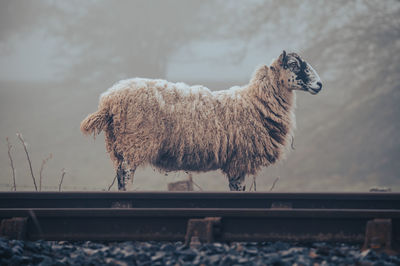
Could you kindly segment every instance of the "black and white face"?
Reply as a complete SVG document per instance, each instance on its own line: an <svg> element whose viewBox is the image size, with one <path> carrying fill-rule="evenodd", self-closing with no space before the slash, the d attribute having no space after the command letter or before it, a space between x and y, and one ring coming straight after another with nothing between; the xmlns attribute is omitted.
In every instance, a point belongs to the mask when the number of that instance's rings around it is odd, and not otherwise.
<svg viewBox="0 0 400 266"><path fill-rule="evenodd" d="M307 91L314 95L318 93L322 89L322 84L320 78L315 70L311 66L311 65L304 61L300 56L295 53L290 53L288 54L284 51L281 55L280 59L281 59L283 69L284 81L287 85L289 89L294 90L300 90Z"/></svg>

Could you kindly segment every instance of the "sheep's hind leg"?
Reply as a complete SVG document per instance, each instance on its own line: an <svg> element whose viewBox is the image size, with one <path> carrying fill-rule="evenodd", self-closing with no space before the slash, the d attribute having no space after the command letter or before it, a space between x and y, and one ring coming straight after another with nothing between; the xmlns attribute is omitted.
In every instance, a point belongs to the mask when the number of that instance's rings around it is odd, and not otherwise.
<svg viewBox="0 0 400 266"><path fill-rule="evenodd" d="M229 177L229 187L231 191L245 191L245 185L244 183L245 179L245 175L238 175L240 176L233 177Z"/></svg>
<svg viewBox="0 0 400 266"><path fill-rule="evenodd" d="M124 178L125 180L125 171L123 167L122 166L122 162L121 165L120 163L116 172L117 179L118 183L118 191L126 191L125 183Z"/></svg>
<svg viewBox="0 0 400 266"><path fill-rule="evenodd" d="M130 168L128 163L126 161L122 161L119 165L117 170L118 190L121 191L127 191L132 190L133 184L133 179L135 171L135 169L134 168Z"/></svg>

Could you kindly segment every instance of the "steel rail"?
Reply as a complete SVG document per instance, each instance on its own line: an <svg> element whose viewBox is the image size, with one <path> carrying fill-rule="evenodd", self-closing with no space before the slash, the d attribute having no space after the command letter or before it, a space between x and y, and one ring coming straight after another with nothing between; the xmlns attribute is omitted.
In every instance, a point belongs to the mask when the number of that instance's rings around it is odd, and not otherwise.
<svg viewBox="0 0 400 266"><path fill-rule="evenodd" d="M289 193L237 192L0 192L0 208L121 208L232 208L290 208L329 209L400 209L400 193L381 192L365 193Z"/></svg>
<svg viewBox="0 0 400 266"><path fill-rule="evenodd" d="M192 219L200 219L208 217L219 217L220 221L214 234L214 241L272 241L276 240L295 241L333 241L361 243L364 241L367 222L373 219L391 219L392 227L392 241L399 242L400 238L400 210L318 209L230 209L166 208L161 209L143 208L111 209L107 208L31 209L8 209L0 209L0 219L4 220L16 217L27 217L26 239L33 240L43 239L48 240L103 240L107 241L122 240L129 240L184 241L188 228L188 222Z"/></svg>

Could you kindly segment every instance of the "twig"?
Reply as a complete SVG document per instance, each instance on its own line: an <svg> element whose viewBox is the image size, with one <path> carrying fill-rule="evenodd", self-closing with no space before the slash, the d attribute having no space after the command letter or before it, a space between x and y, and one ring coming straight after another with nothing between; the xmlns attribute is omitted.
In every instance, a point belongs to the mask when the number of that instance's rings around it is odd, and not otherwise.
<svg viewBox="0 0 400 266"><path fill-rule="evenodd" d="M117 178L117 175L115 175L115 176L111 184L112 185L109 185L108 190L109 192L111 188L114 184Z"/></svg>
<svg viewBox="0 0 400 266"><path fill-rule="evenodd" d="M31 161L27 150L26 143L25 143L23 138L21 134L19 133L16 134L17 136L21 142L24 148L26 154L30 169L31 174L35 188L36 191L38 191L35 178L33 172Z"/></svg>
<svg viewBox="0 0 400 266"><path fill-rule="evenodd" d="M294 137L292 136L291 144L291 148L294 150L295 150L294 141Z"/></svg>
<svg viewBox="0 0 400 266"><path fill-rule="evenodd" d="M43 173L44 166L47 162L49 160L52 158L52 154L50 153L48 157L46 159L42 160L42 162L40 170L40 174L39 187L39 191L43 190L42 189L42 171Z"/></svg>
<svg viewBox="0 0 400 266"><path fill-rule="evenodd" d="M251 183L251 187L250 185L249 191L251 191L254 185L254 191L256 191L256 176L253 176L253 182Z"/></svg>
<svg viewBox="0 0 400 266"><path fill-rule="evenodd" d="M66 173L65 170L65 168L64 168L60 171L62 171L62 174L59 186L59 193L61 190L61 188L64 177Z"/></svg>
<svg viewBox="0 0 400 266"><path fill-rule="evenodd" d="M16 191L16 185L15 170L12 157L11 154L11 150L12 146L10 142L9 143L9 139L10 138L6 137L8 148L8 154L10 161L10 165L12 169L13 183L13 191Z"/></svg>
<svg viewBox="0 0 400 266"><path fill-rule="evenodd" d="M188 178L189 182L193 184L201 190L199 191L203 191L203 189L195 182L194 182L193 178L192 173L188 172L185 173L188 174Z"/></svg>
<svg viewBox="0 0 400 266"><path fill-rule="evenodd" d="M204 191L203 190L197 183L192 180L192 182L194 185L200 189L200 191Z"/></svg>
<svg viewBox="0 0 400 266"><path fill-rule="evenodd" d="M277 177L274 181L270 189L270 192L274 189L275 185L279 179L279 177Z"/></svg>

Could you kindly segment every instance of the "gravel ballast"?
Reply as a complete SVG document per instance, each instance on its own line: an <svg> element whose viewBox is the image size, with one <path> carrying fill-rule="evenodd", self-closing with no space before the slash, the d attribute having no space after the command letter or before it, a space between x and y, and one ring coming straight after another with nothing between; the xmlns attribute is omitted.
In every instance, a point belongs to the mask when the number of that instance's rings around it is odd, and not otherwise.
<svg viewBox="0 0 400 266"><path fill-rule="evenodd" d="M187 247L180 242L122 242L104 243L87 241L83 242L49 241L33 241L10 240L0 237L0 265L138 265L400 265L400 255L390 256L384 253L377 253L372 250L361 251L359 245L318 243L308 244L300 244L279 242L253 243L233 243L227 244L223 243L201 244L194 247Z"/></svg>

